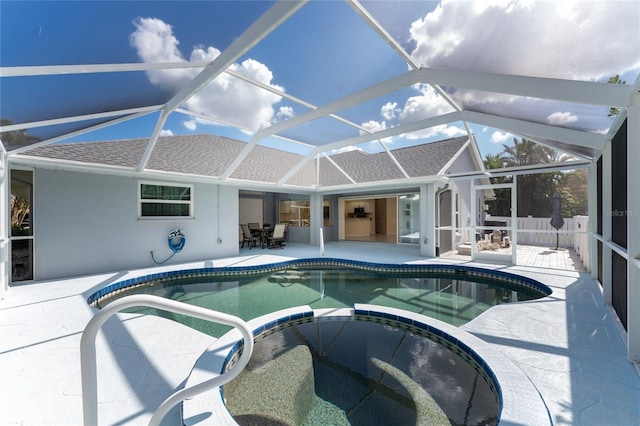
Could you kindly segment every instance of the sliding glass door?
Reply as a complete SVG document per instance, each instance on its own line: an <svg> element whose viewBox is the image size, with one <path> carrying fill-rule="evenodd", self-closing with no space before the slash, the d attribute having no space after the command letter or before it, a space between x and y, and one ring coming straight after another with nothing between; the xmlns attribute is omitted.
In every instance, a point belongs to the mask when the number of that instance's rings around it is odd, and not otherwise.
<svg viewBox="0 0 640 426"><path fill-rule="evenodd" d="M417 192L410 194L398 195L398 243L413 244L419 244L420 240L420 196Z"/></svg>

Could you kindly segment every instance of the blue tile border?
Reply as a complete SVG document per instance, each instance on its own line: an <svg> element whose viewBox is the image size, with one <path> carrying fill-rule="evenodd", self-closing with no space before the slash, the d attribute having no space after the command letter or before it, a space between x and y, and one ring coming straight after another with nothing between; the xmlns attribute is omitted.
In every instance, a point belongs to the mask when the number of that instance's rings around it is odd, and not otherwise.
<svg viewBox="0 0 640 426"><path fill-rule="evenodd" d="M301 312L290 315L286 315L280 318L275 319L261 325L253 330L254 342L262 339L267 336L287 328L309 322L313 322L315 319L314 313L311 309L310 311ZM225 372L236 364L240 357L244 343L244 339L240 339L231 349L224 360L220 373Z"/></svg>
<svg viewBox="0 0 640 426"><path fill-rule="evenodd" d="M491 270L477 267L445 264L387 264L323 257L321 258L312 258L296 259L263 265L249 266L211 267L177 270L151 274L116 282L105 287L92 294L87 300L88 304L94 307L99 307L102 302L107 302L110 297L126 291L132 291L136 288L160 283L174 279L218 277L223 276L241 276L254 275L276 272L291 268L344 268L362 271L381 273L400 274L425 273L462 275L468 280L490 280L497 284L503 284L535 291L547 296L552 294L551 288L536 280L508 272Z"/></svg>

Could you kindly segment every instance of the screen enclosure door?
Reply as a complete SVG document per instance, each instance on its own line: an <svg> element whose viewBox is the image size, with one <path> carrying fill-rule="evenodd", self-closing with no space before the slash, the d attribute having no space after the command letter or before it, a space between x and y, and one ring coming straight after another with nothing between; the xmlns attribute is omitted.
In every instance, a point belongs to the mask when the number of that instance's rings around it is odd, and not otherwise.
<svg viewBox="0 0 640 426"><path fill-rule="evenodd" d="M471 199L473 215L472 232L475 236L475 244L472 244L472 260L516 264L516 247L517 243L516 218L516 191L514 183L504 183L506 184L476 185L472 187L472 195Z"/></svg>

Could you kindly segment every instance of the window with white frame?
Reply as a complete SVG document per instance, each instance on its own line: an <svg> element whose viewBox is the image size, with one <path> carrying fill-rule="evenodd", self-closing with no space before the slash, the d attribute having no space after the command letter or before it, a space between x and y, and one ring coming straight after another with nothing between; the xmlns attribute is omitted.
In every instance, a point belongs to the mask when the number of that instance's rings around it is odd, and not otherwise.
<svg viewBox="0 0 640 426"><path fill-rule="evenodd" d="M279 223L286 223L292 226L298 226L303 227L310 226L310 201L308 200L280 200L279 203L279 216L278 214Z"/></svg>
<svg viewBox="0 0 640 426"><path fill-rule="evenodd" d="M144 218L189 218L193 217L193 185L177 185L153 182L139 182L138 186L139 196L139 217Z"/></svg>

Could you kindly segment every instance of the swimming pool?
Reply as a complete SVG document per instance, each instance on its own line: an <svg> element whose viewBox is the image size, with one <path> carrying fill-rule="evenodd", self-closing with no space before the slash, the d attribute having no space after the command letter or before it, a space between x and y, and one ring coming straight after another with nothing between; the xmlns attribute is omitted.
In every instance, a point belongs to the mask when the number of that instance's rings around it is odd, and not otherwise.
<svg viewBox="0 0 640 426"><path fill-rule="evenodd" d="M117 298L130 294L152 294L235 315L247 320L272 312L294 306L308 305L315 309L352 307L357 302L397 308L433 317L454 325L463 325L494 305L535 299L551 294L550 289L538 282L511 274L469 267L445 265L393 265L326 259L304 259L257 267L233 268L206 268L195 270L175 271L147 276L114 284L94 294L88 302L99 308ZM170 317L199 330L217 337L228 331L227 327L170 315ZM160 311L158 315L167 316Z"/></svg>
<svg viewBox="0 0 640 426"><path fill-rule="evenodd" d="M116 298L135 293L151 293L237 315L249 321L257 340L282 330L285 325L309 317L341 315L341 321L363 315L387 327L401 326L402 334L410 327L441 345L438 350L447 350L464 360L467 370L475 372L473 383L484 385L483 400L490 394L500 414L473 414L485 418L499 418L503 421L541 419L536 424L549 423L546 407L532 384L508 359L487 348L485 343L455 328L497 304L531 299L551 295L551 290L539 282L508 273L464 266L411 264L392 265L322 258L317 259L300 259L257 267L205 268L158 273L115 283L93 294L88 301L92 306L99 307ZM235 330L227 332L227 327L172 317L190 326L220 338L200 359L188 382L222 373L240 353L242 342ZM192 418L212 417L212 424L235 424L221 397L217 399L207 395L203 413L198 398L183 402L183 409L187 420L187 409L197 412ZM301 317L288 314L301 310L307 312ZM416 354L415 359L424 360L423 354ZM389 364L384 359L376 368ZM375 333L363 334L365 340ZM418 416L419 409L408 416ZM371 285L373 274L377 280ZM389 371L396 371L392 364Z"/></svg>

